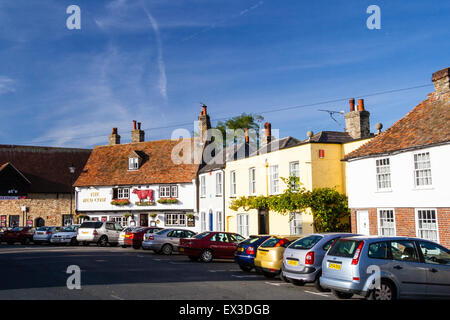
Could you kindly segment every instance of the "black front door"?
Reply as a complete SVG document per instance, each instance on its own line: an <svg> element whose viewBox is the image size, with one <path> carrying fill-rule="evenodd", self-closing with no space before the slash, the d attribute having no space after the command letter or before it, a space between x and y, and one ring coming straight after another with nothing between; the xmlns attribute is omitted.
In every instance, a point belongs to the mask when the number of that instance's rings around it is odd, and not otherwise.
<svg viewBox="0 0 450 320"><path fill-rule="evenodd" d="M40 227L45 226L45 220L39 217L40 218L36 218L35 223L35 227Z"/></svg>
<svg viewBox="0 0 450 320"><path fill-rule="evenodd" d="M258 212L258 234L269 234L268 214L268 210L266 209L259 209Z"/></svg>

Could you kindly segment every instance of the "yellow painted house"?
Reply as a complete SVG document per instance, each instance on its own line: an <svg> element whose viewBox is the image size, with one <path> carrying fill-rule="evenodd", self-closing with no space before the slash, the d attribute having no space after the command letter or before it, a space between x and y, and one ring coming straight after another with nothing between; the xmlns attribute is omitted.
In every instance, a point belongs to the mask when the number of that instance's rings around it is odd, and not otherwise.
<svg viewBox="0 0 450 320"><path fill-rule="evenodd" d="M294 212L284 215L279 213L253 209L246 211L241 208L236 212L229 208L232 200L244 196L268 195L282 193L287 187L280 177L287 178L291 175L298 176L303 186L309 190L321 187L335 187L340 193L346 193L345 162L341 161L346 154L356 149L370 140L374 135L370 133L369 114L364 108L364 100L360 100L356 111L353 98L350 102L350 112L345 115L347 132L324 131L314 134L308 131L308 138L302 141L289 137L273 140L270 124L266 123L266 135L262 140L262 147L253 154L246 158L227 162L225 168L225 181L227 181L225 188L225 209L226 231L239 233L244 236L255 234L304 234L314 232L312 224L313 220L312 214L307 212L298 213Z"/></svg>

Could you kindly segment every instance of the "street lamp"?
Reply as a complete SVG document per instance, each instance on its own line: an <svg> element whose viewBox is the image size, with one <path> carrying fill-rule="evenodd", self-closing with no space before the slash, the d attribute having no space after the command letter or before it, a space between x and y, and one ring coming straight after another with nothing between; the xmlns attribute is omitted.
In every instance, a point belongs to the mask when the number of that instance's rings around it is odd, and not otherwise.
<svg viewBox="0 0 450 320"><path fill-rule="evenodd" d="M72 163L70 167L69 166L69 171L71 175L70 193L70 216L73 224L73 219L72 202L72 193L73 183L73 179L75 172L76 168ZM64 226L64 222L63 220L63 224Z"/></svg>

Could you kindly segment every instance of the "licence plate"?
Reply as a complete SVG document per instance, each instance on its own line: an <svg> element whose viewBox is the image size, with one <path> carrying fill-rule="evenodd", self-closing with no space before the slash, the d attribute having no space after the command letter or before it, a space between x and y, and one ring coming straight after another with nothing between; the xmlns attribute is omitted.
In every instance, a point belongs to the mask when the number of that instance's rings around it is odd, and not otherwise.
<svg viewBox="0 0 450 320"><path fill-rule="evenodd" d="M329 269L341 270L341 264L330 263L329 265Z"/></svg>
<svg viewBox="0 0 450 320"><path fill-rule="evenodd" d="M179 251L182 252L184 251L184 248L179 248Z"/></svg>
<svg viewBox="0 0 450 320"><path fill-rule="evenodd" d="M88 234L88 232L82 232L82 234Z"/></svg>
<svg viewBox="0 0 450 320"><path fill-rule="evenodd" d="M238 249L239 252L243 252L244 250L245 249L241 247L239 248Z"/></svg>
<svg viewBox="0 0 450 320"><path fill-rule="evenodd" d="M263 256L267 255L267 252L259 251L259 253L262 257Z"/></svg>
<svg viewBox="0 0 450 320"><path fill-rule="evenodd" d="M40 235L43 235L43 232L39 232L36 234Z"/></svg>
<svg viewBox="0 0 450 320"><path fill-rule="evenodd" d="M126 236L122 235L121 234L121 238L124 238Z"/></svg>
<svg viewBox="0 0 450 320"><path fill-rule="evenodd" d="M294 260L287 260L287 262L289 265L298 266L298 261Z"/></svg>

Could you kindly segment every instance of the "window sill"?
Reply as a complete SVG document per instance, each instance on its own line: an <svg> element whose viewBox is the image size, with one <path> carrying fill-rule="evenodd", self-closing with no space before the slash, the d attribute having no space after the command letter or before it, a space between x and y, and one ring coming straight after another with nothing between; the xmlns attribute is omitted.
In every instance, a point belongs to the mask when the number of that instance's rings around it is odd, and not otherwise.
<svg viewBox="0 0 450 320"><path fill-rule="evenodd" d="M394 191L391 189L381 189L379 190L378 190L374 193L390 193Z"/></svg>
<svg viewBox="0 0 450 320"><path fill-rule="evenodd" d="M430 190L432 190L436 189L432 186L426 186L422 187L415 187L411 190L414 191Z"/></svg>
<svg viewBox="0 0 450 320"><path fill-rule="evenodd" d="M222 197L222 195L214 195L217 197Z"/></svg>

